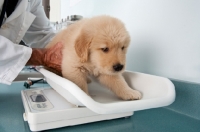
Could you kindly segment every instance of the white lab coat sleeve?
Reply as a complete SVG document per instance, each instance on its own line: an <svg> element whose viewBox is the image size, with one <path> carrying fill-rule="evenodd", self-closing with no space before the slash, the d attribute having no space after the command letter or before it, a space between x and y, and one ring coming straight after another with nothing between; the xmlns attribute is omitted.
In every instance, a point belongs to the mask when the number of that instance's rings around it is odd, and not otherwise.
<svg viewBox="0 0 200 132"><path fill-rule="evenodd" d="M51 24L44 11L44 9L42 5L42 1L40 0L32 0L30 4L30 8L29 9L30 13L31 13L36 16L36 17L26 33L23 39L28 46L34 48L44 48L51 40L55 35L55 32L51 25Z"/></svg>
<svg viewBox="0 0 200 132"><path fill-rule="evenodd" d="M6 38L0 35L0 83L2 83L10 85L15 78L16 78L19 73L23 68L24 67L31 56L32 52L32 50L31 48L16 44L15 44Z"/></svg>

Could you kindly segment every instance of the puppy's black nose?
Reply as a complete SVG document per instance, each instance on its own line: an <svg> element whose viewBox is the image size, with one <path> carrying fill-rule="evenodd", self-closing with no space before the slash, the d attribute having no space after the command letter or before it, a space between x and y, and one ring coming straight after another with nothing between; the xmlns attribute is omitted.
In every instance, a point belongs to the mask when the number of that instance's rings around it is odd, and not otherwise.
<svg viewBox="0 0 200 132"><path fill-rule="evenodd" d="M117 64L113 66L113 69L116 71L121 71L123 69L123 65L119 64Z"/></svg>

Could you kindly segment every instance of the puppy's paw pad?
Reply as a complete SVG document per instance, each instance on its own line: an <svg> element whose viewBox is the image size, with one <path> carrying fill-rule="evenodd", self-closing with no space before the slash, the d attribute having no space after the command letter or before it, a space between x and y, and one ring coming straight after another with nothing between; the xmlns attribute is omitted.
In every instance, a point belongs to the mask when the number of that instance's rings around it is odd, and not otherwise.
<svg viewBox="0 0 200 132"><path fill-rule="evenodd" d="M130 90L124 91L122 95L122 99L125 100L138 100L142 98L142 95L139 91L131 89Z"/></svg>

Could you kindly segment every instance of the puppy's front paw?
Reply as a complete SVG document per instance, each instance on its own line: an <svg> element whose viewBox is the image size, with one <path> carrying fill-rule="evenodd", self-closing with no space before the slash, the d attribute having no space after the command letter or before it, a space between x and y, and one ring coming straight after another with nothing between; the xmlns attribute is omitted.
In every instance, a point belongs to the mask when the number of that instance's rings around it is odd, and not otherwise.
<svg viewBox="0 0 200 132"><path fill-rule="evenodd" d="M135 90L134 90L130 88L131 89L129 89L122 91L121 95L119 96L124 100L138 100L142 98L142 95L139 91Z"/></svg>

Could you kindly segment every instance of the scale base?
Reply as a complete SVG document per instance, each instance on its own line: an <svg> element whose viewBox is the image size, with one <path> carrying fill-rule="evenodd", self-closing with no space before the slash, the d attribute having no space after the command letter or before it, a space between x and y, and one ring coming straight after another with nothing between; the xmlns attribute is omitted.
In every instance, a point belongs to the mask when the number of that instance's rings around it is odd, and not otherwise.
<svg viewBox="0 0 200 132"><path fill-rule="evenodd" d="M105 115L95 113L86 107L79 107L74 105L70 103L53 89L51 88L39 88L35 89L31 89L21 91L22 97L22 98L25 110L25 113L23 114L24 120L28 122L31 131L40 131L50 129L58 128L62 127L71 126L88 123L100 121L104 120L108 120L125 117L129 117L133 115L133 112L129 112L113 114L103 114ZM46 101L42 102L40 99L38 100L34 98L38 95L40 95L38 97L44 96L41 98Z"/></svg>
<svg viewBox="0 0 200 132"><path fill-rule="evenodd" d="M133 115L133 113L124 113L122 114L118 114L102 115L94 116L81 118L68 120L54 121L56 122L50 122L39 124L29 124L29 127L31 131L36 132L34 131L39 131L58 128L64 127L77 125L89 123L100 121L107 120L115 119L120 118L127 118ZM23 116L27 115L25 114L25 112Z"/></svg>

